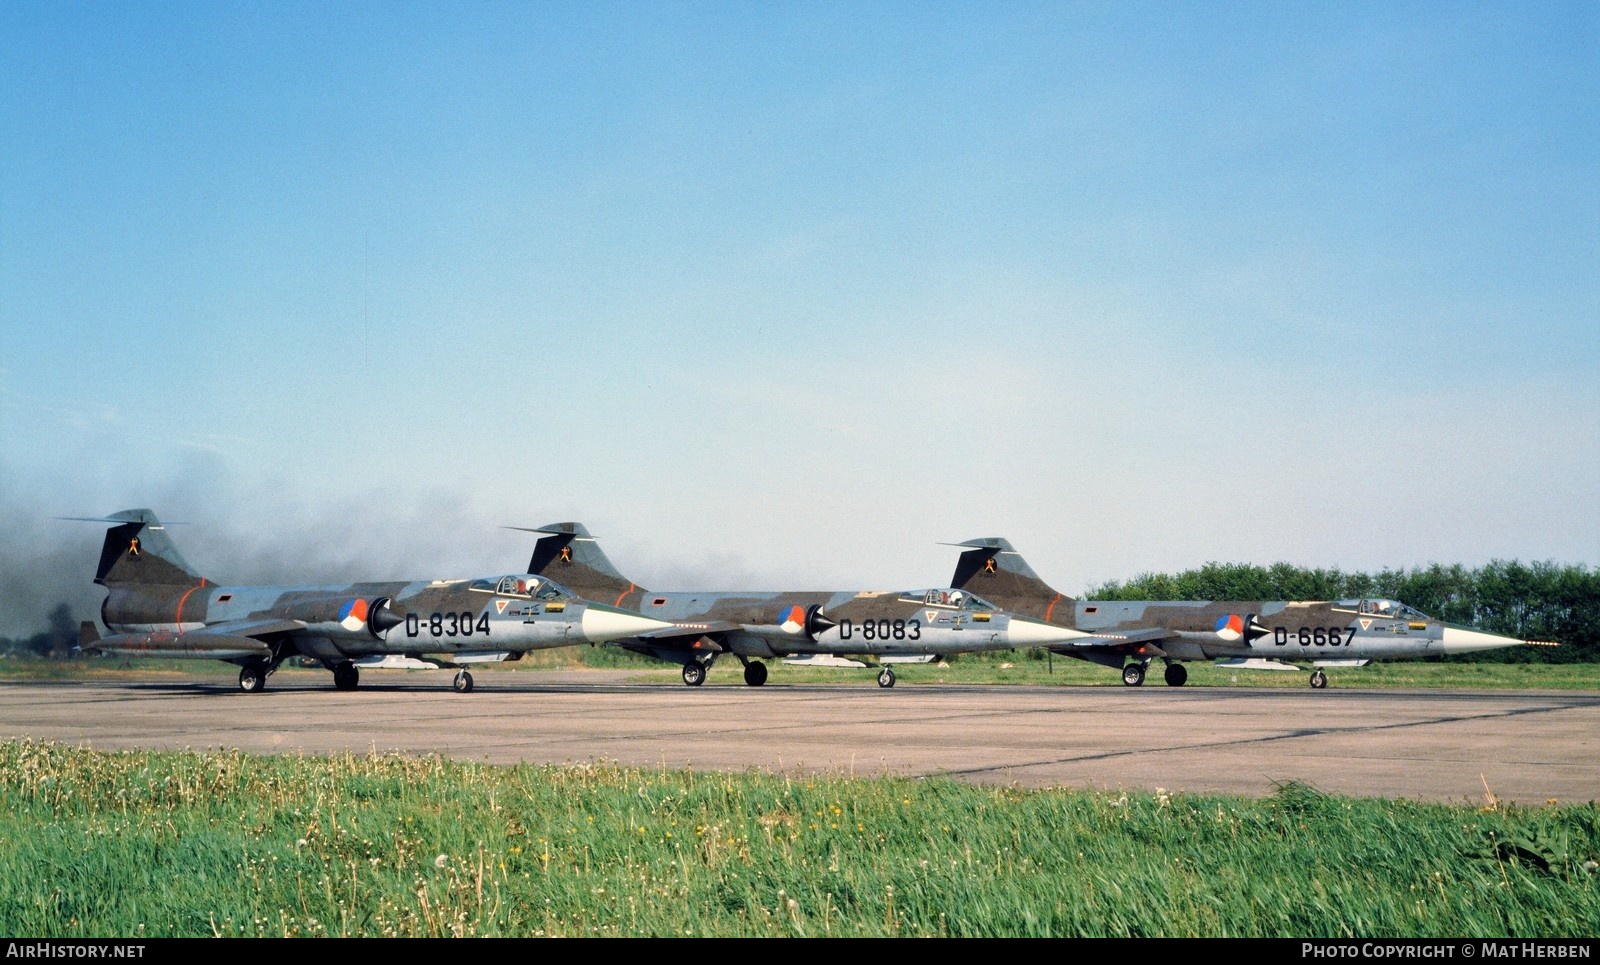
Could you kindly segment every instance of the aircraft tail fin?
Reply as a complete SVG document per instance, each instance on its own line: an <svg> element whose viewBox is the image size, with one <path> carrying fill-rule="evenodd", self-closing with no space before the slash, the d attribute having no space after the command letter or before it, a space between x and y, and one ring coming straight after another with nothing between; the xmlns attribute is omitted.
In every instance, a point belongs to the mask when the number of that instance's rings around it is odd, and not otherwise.
<svg viewBox="0 0 1600 965"><path fill-rule="evenodd" d="M968 548L959 556L951 587L967 589L997 606L1018 614L1070 626L1073 616L1072 599L1046 584L1004 538L991 537L975 539L952 545Z"/></svg>
<svg viewBox="0 0 1600 965"><path fill-rule="evenodd" d="M82 621L80 624L78 640L74 649L79 652L95 652L99 643L102 639L97 626L93 621Z"/></svg>
<svg viewBox="0 0 1600 965"><path fill-rule="evenodd" d="M554 580L581 597L619 606L630 593L640 592L640 588L622 576L581 523L563 521L536 528L506 527L543 534L535 546L527 572Z"/></svg>
<svg viewBox="0 0 1600 965"><path fill-rule="evenodd" d="M63 517L83 521L112 523L106 533L94 582L104 586L145 584L171 586L191 586L203 579L183 557L170 538L164 525L149 509L132 509L101 517Z"/></svg>

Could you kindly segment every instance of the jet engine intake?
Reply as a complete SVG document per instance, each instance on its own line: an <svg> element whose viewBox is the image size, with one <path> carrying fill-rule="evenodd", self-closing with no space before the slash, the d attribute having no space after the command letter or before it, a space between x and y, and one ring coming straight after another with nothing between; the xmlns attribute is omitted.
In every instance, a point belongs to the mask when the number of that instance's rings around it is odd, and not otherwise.
<svg viewBox="0 0 1600 965"><path fill-rule="evenodd" d="M368 630L374 638L384 639L386 632L404 623L404 617L393 609L391 605L392 601L387 597L379 597L369 606L368 615L366 622Z"/></svg>
<svg viewBox="0 0 1600 965"><path fill-rule="evenodd" d="M804 624L807 638L814 641L823 633L838 626L837 622L827 617L823 611L822 605L817 604L810 607L806 612Z"/></svg>
<svg viewBox="0 0 1600 965"><path fill-rule="evenodd" d="M786 633L802 636L809 642L815 642L820 635L837 626L837 622L824 615L822 604L814 604L807 608L794 604L780 615L779 626Z"/></svg>

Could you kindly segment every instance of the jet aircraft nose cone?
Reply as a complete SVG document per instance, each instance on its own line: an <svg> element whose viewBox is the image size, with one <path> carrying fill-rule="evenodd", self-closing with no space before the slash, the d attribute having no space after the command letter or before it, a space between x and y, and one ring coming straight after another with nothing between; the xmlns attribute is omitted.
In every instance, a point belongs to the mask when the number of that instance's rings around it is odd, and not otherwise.
<svg viewBox="0 0 1600 965"><path fill-rule="evenodd" d="M1441 648L1445 654L1456 654L1514 646L1526 645L1526 641L1453 626L1445 626L1442 631Z"/></svg>
<svg viewBox="0 0 1600 965"><path fill-rule="evenodd" d="M635 636L672 627L672 624L656 620L628 611L602 604L590 602L586 605L581 620L581 633L591 643L603 643Z"/></svg>
<svg viewBox="0 0 1600 965"><path fill-rule="evenodd" d="M1015 647L1025 647L1046 646L1066 641L1073 638L1087 636L1083 632L1017 616L1011 616L1008 627L1008 641Z"/></svg>

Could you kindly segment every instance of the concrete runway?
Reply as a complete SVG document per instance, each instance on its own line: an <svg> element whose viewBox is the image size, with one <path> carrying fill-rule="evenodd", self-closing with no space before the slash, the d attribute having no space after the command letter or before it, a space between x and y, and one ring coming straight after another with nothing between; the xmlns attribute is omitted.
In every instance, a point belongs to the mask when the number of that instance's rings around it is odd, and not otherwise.
<svg viewBox="0 0 1600 965"><path fill-rule="evenodd" d="M368 673L357 692L334 691L326 672L279 673L261 694L240 694L224 666L216 675L106 681L0 682L0 736L77 744L98 749L237 749L251 753L405 752L495 763L614 763L634 767L867 776L945 776L981 784L1114 790L1138 789L1259 796L1295 779L1332 794L1454 803L1579 803L1600 799L1600 691L1493 692L1223 688L902 685L890 690L858 685L683 686L674 682L631 683L625 671L480 672L473 694L453 694L448 671Z"/></svg>

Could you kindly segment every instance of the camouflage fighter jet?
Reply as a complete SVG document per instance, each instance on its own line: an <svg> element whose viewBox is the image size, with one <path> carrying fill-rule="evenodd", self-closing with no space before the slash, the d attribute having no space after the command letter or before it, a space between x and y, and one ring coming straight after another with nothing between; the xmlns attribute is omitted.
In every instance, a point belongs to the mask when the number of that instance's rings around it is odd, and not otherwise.
<svg viewBox="0 0 1600 965"><path fill-rule="evenodd" d="M1443 623L1397 601L1374 598L1316 602L1278 601L1110 601L1074 600L1044 583L1004 538L980 538L953 545L967 548L959 557L951 585L980 594L1009 610L1071 630L1074 638L1048 647L1051 652L1121 669L1125 685L1140 686L1153 659L1165 661L1165 683L1179 687L1188 679L1184 661L1215 661L1218 666L1265 670L1303 670L1302 664L1311 665L1310 687L1327 687L1326 667L1363 666L1375 660L1399 661L1524 645L1555 646L1548 642L1519 640Z"/></svg>
<svg viewBox="0 0 1600 965"><path fill-rule="evenodd" d="M461 694L473 690L473 676L461 665L517 660L531 650L614 640L671 626L625 610L583 600L555 582L529 574L509 574L478 579L293 586L220 586L195 572L176 549L165 527L149 509L135 509L85 521L109 523L94 581L108 589L100 617L112 634L104 637L92 621L81 624L79 647L83 652L132 657L216 659L240 665L239 688L246 693L261 692L269 675L291 656L305 657L332 671L335 689L355 690L361 666L429 666L458 668L452 687Z"/></svg>
<svg viewBox="0 0 1600 965"><path fill-rule="evenodd" d="M1065 641L1075 634L1044 622L1011 615L969 591L945 587L907 591L775 592L660 592L644 590L620 575L581 523L563 522L533 529L507 527L541 534L528 567L529 573L560 581L581 595L675 624L672 628L639 633L613 642L618 647L682 666L683 683L699 687L717 656L730 652L743 664L746 685L761 686L767 679L765 660L807 655L860 657L879 664L878 686L892 688L896 678L890 662L920 662L957 653L1039 646Z"/></svg>

